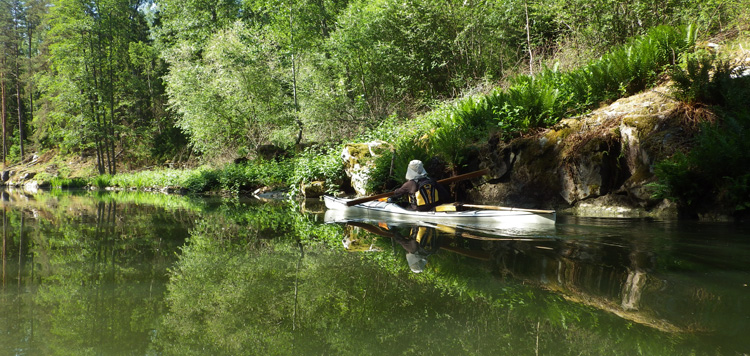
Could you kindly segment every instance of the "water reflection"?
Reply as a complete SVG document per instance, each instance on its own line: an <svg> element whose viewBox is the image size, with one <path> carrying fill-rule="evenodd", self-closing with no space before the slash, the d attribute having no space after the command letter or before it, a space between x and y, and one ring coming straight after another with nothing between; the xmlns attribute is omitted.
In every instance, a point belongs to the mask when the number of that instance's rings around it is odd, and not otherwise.
<svg viewBox="0 0 750 356"><path fill-rule="evenodd" d="M82 196L9 196L3 207L3 285L0 291L0 354L155 354L166 355L325 354L346 355L432 353L440 354L623 355L741 354L750 352L750 343L744 335L750 326L748 286L750 249L746 227L669 222L561 219L554 228L534 231L495 230L484 227L432 224L401 224L355 221L323 225L320 214L305 214L294 204L197 200L174 196L93 193ZM427 260L412 272L407 254Z"/></svg>
<svg viewBox="0 0 750 356"><path fill-rule="evenodd" d="M675 265L688 266L710 275L715 266L700 264L701 255L711 255L710 251L694 256L683 256L679 252L684 249L682 241L667 239L662 235L641 231L631 223L618 227L612 224L596 233L597 228L564 223L554 232L542 234L508 234L501 230L419 223L390 225L386 222L341 221L348 226L345 246L353 251L360 242L375 245L367 237L367 232L393 240L403 247L410 268L415 272L430 271L441 274L449 270L456 256L467 257L480 264L476 268L484 268L503 279L512 279L553 292L569 300L613 314L623 319L665 332L676 333L709 332L726 332L716 323L717 313L722 314L725 322L746 325L750 322L750 308L737 301L748 301L746 282L750 280L747 266L742 266L735 272L723 271L714 279L698 279L675 272ZM420 256L419 265L415 267L410 255ZM741 279L726 281L727 274ZM429 252L421 255L422 248ZM735 252L721 251L730 255ZM576 230L581 234L570 234Z"/></svg>
<svg viewBox="0 0 750 356"><path fill-rule="evenodd" d="M152 333L156 329L161 311L167 268L173 259L177 248L184 240L192 219L188 218L178 223L158 224L163 220L179 219L181 214L147 206L135 206L105 197L101 199L73 195L61 197L39 196L4 191L2 211L3 268L0 304L0 354L120 354L146 354Z"/></svg>
<svg viewBox="0 0 750 356"><path fill-rule="evenodd" d="M411 271L415 273L422 273L427 263L427 258L439 250L442 243L441 236L435 233L436 229L424 226L394 225L390 225L384 222L377 225L354 221L347 223L351 226L358 227L380 236L392 239L396 243L404 249L406 253L405 257ZM343 242L345 249L352 249L358 242L349 238L344 238Z"/></svg>

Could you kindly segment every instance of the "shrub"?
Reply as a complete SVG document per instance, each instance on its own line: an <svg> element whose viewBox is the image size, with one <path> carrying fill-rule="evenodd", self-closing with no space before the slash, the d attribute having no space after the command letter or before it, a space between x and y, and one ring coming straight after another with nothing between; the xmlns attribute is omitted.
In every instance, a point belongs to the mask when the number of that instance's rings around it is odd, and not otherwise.
<svg viewBox="0 0 750 356"><path fill-rule="evenodd" d="M739 120L726 115L720 123L703 123L696 145L687 155L680 153L655 165L655 174L659 181L652 186L655 190L655 197L671 199L687 212L693 213L718 208L729 212L750 207L750 188L745 184L750 176L750 164L745 155L750 149L750 128L747 124L747 120Z"/></svg>
<svg viewBox="0 0 750 356"><path fill-rule="evenodd" d="M198 171L186 179L184 187L190 192L195 193L201 193L206 192L211 190L219 185L219 175L217 171L213 170L207 170L203 169Z"/></svg>
<svg viewBox="0 0 750 356"><path fill-rule="evenodd" d="M281 162L259 159L248 163L238 164L231 164L220 170L216 171L216 179L219 189L237 194L241 189L250 189L262 186L270 186L274 187L279 186L287 182L292 172L289 162Z"/></svg>
<svg viewBox="0 0 750 356"><path fill-rule="evenodd" d="M579 69L566 73L560 73L554 68L545 70L534 78L522 77L517 78L508 90L507 100L500 106L498 113L504 113L505 117L497 117L502 127L508 126L508 120L520 130L538 127L546 127L554 124L565 115L578 114L596 107L601 103L638 92L654 84L667 66L673 62L673 54L683 52L692 45L693 28L677 29L663 26L652 29L647 35L632 40L627 44L615 48L607 54Z"/></svg>
<svg viewBox="0 0 750 356"><path fill-rule="evenodd" d="M288 181L291 187L291 195L300 195L300 188L301 184L316 181L325 181L325 185L329 193L337 191L344 178L345 174L343 168L343 163L338 155L342 148L338 146L329 146L331 147L308 148L286 163L291 164L293 170Z"/></svg>
<svg viewBox="0 0 750 356"><path fill-rule="evenodd" d="M672 67L670 73L675 85L675 97L683 101L690 112L697 112L697 107L706 109L712 119L718 116L718 120L702 120L692 119L691 123L699 128L695 145L689 153L677 155L656 165L655 173L659 181L654 185L657 197L671 198L687 211L696 212L706 208L723 208L728 211L743 210L750 206L750 189L747 185L750 174L750 162L746 157L746 152L750 151L750 113L745 102L750 93L750 77L739 75L748 69L743 65L732 65L730 61L718 58L705 52L684 55L681 65Z"/></svg>
<svg viewBox="0 0 750 356"><path fill-rule="evenodd" d="M734 66L730 60L717 58L714 54L703 51L698 52L686 54L679 65L674 65L669 72L675 88L675 98L690 105L717 105L724 106L734 101L729 99L737 90L744 91L736 85L738 81L732 79L745 69L743 65Z"/></svg>
<svg viewBox="0 0 750 356"><path fill-rule="evenodd" d="M74 188L82 188L88 186L88 180L81 178L70 178L54 177L50 179L50 186L55 189Z"/></svg>

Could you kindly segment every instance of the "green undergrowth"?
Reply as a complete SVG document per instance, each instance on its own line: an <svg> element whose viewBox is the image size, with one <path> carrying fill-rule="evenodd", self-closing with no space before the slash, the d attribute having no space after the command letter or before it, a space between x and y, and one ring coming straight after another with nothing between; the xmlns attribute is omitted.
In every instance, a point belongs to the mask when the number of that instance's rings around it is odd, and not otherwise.
<svg viewBox="0 0 750 356"><path fill-rule="evenodd" d="M680 64L673 67L670 74L675 83L675 95L684 105L684 126L696 130L694 147L688 152L679 152L672 157L656 164L655 171L658 181L651 185L657 198L665 198L676 201L686 215L693 215L716 211L730 215L747 214L750 209L750 163L747 159L747 154L750 150L750 108L745 101L750 95L750 77L747 73L750 68L747 64L706 52L697 52L684 57Z"/></svg>
<svg viewBox="0 0 750 356"><path fill-rule="evenodd" d="M509 87L495 89L491 93L467 97L450 104L446 104L424 115L413 123L396 128L388 121L378 130L367 138L383 139L392 142L395 146L393 157L382 155L370 182L372 190L388 186L389 181L399 181L409 160L418 159L442 168L446 175L455 174L465 169L476 153L475 143L485 142L490 132L499 131L502 137L508 139L530 130L549 127L564 118L583 114L605 103L636 93L656 84L681 54L690 50L694 46L696 33L693 27L677 28L662 26L652 29L648 34L633 39L624 45L613 48L610 52L580 68L569 72L562 72L555 68L547 68L534 76L521 75L511 79Z"/></svg>
<svg viewBox="0 0 750 356"><path fill-rule="evenodd" d="M292 194L299 194L301 184L313 181L325 181L330 191L336 190L343 180L344 174L338 153L342 152L338 146L326 146L328 147L309 148L285 160L257 160L240 163L234 163L216 168L204 167L183 170L173 169L166 169L109 175L99 175L88 181L75 183L79 185L87 185L102 189L112 187L124 189L161 189L170 188L197 194L215 192L236 195L263 187L282 189L290 188Z"/></svg>
<svg viewBox="0 0 750 356"><path fill-rule="evenodd" d="M533 76L523 75L513 78L508 89L498 88L489 94L464 99L455 105L453 116L459 118L464 123L481 127L489 123L497 125L507 138L532 129L549 127L564 118L583 114L604 104L639 92L656 84L662 75L684 53L694 47L696 31L693 27L677 28L662 26L653 29L645 35L634 39L623 45L613 48L610 52L578 69L562 73L557 67L547 68Z"/></svg>
<svg viewBox="0 0 750 356"><path fill-rule="evenodd" d="M51 189L59 189L63 188L68 189L74 189L83 188L88 185L88 180L81 178L72 178L54 177L49 180Z"/></svg>
<svg viewBox="0 0 750 356"><path fill-rule="evenodd" d="M471 161L477 157L478 147L495 131L507 140L534 129L550 127L563 118L580 115L622 97L634 94L657 84L685 53L690 53L694 46L696 31L691 27L678 28L662 26L653 29L643 36L635 38L580 68L563 73L555 67L545 69L535 75L520 75L510 79L508 87L496 89L487 94L471 96L440 105L433 110L411 120L394 116L384 119L379 125L352 141L357 142L380 140L389 142L393 148L392 153L378 156L368 188L372 191L389 189L404 176L407 163L414 158L425 162L432 174L438 176L462 173L471 168ZM340 157L344 144L329 144L321 147L309 148L279 161L259 160L217 168L203 168L188 171L168 170L97 177L91 184L98 187L111 186L140 188L158 186L170 186L181 187L191 192L225 191L236 193L263 186L289 189L292 195L298 195L303 184L315 181L324 181L329 193L337 190L344 179L343 164Z"/></svg>
<svg viewBox="0 0 750 356"><path fill-rule="evenodd" d="M108 175L99 175L88 181L87 185L99 188L107 188L112 187L126 189L163 189L168 188L184 190L189 193L223 192L237 194L241 191L250 190L266 186L274 187L285 186L289 180L292 170L283 162L257 160L250 163L237 163L218 168L202 167L195 169L165 169Z"/></svg>

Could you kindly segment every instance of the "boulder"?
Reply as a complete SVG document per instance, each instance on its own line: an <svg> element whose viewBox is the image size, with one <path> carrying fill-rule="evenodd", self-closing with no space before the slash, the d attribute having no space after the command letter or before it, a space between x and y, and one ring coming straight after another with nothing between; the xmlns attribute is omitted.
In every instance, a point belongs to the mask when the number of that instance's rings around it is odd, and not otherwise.
<svg viewBox="0 0 750 356"><path fill-rule="evenodd" d="M370 179L370 174L375 166L375 159L385 153L390 152L392 146L386 142L382 141L373 141L365 143L354 143L346 144L341 154L341 158L344 164L344 170L351 183L351 185L357 195L362 196L368 195L367 186Z"/></svg>
<svg viewBox="0 0 750 356"><path fill-rule="evenodd" d="M29 193L35 194L38 192L39 188L39 183L35 180L29 180L31 181L26 181L23 185L23 190Z"/></svg>
<svg viewBox="0 0 750 356"><path fill-rule="evenodd" d="M318 198L326 193L325 182L323 181L314 181L309 183L304 183L301 188L302 193L305 198Z"/></svg>
<svg viewBox="0 0 750 356"><path fill-rule="evenodd" d="M28 172L21 174L21 175L19 179L21 182L29 180L35 177L36 175L36 173L32 172Z"/></svg>
<svg viewBox="0 0 750 356"><path fill-rule="evenodd" d="M653 199L648 184L654 181L653 164L669 156L690 140L690 133L681 129L675 118L679 103L662 93L667 88L663 87L620 100L607 107L579 117L561 120L556 126L530 135L505 141L497 137L491 140L480 156L482 166L490 167L494 178L473 192L471 198L478 202L507 204L521 207L558 208L576 207L583 215L614 216L643 216L662 203Z"/></svg>

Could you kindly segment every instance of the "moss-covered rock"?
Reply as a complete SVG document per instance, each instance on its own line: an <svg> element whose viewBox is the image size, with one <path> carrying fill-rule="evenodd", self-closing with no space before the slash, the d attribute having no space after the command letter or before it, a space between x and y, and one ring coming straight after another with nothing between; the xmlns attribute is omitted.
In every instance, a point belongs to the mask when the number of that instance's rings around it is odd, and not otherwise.
<svg viewBox="0 0 750 356"><path fill-rule="evenodd" d="M301 188L303 194L305 198L318 198L326 193L325 181L314 181L306 184L303 184Z"/></svg>
<svg viewBox="0 0 750 356"><path fill-rule="evenodd" d="M375 164L375 158L385 153L389 153L393 148L389 143L382 141L372 141L365 143L354 143L346 144L341 154L344 165L344 170L351 183L352 187L358 195L363 196L369 193L366 187Z"/></svg>
<svg viewBox="0 0 750 356"><path fill-rule="evenodd" d="M491 168L495 179L473 191L470 197L483 202L527 207L576 208L570 211L587 215L610 216L648 216L661 202L652 200L648 184L654 181L652 166L655 162L668 156L679 146L690 140L691 133L679 128L679 120L674 120L680 104L668 96L666 86L620 100L584 116L562 120L555 126L531 136L523 137L506 142L498 139L491 140L481 155L483 165Z"/></svg>

